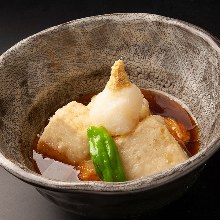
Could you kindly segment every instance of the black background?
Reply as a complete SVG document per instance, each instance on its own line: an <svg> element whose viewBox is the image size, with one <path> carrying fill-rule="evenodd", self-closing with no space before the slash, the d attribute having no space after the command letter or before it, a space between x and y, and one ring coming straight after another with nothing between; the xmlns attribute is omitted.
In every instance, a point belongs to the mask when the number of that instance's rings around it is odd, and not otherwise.
<svg viewBox="0 0 220 220"><path fill-rule="evenodd" d="M138 0L126 1L121 0L113 1L97 1L75 0L70 1L66 0L60 1L36 1L31 0L27 1L0 1L0 55L2 53L21 40L46 28L76 19L96 15L123 12L134 12L151 13L183 20L198 26L208 31L215 36L220 39L220 8L217 0L154 0L136 1ZM153 214L149 219L161 218L182 219L191 219L197 217L204 219L219 219L220 215L220 171L220 152L217 152L208 162L204 170L197 181L192 187L183 197ZM34 189L13 177L0 167L0 219L81 219L71 214L67 213L40 197ZM146 219L146 215L139 218L140 219Z"/></svg>

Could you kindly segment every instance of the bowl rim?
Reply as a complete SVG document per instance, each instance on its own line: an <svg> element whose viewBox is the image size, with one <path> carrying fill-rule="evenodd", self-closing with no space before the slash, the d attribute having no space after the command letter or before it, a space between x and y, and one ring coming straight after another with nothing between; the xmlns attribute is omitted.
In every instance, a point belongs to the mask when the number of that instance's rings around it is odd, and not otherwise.
<svg viewBox="0 0 220 220"><path fill-rule="evenodd" d="M130 181L113 183L85 181L69 182L58 181L45 178L33 172L27 172L18 164L14 163L8 159L0 152L0 165L10 173L23 181L35 186L39 188L43 188L55 191L77 191L93 193L103 193L107 194L112 193L129 193L146 190L153 189L159 186L173 181L189 173L202 165L217 151L220 146L220 136L218 139L208 144L206 148L202 149L195 155L184 162L172 168L157 174ZM127 21L137 19L137 20L146 21L150 19L152 21L158 21L173 25L178 26L200 37L204 40L216 51L220 54L220 41L215 37L201 28L187 22L159 15L146 13L114 13L112 14L107 14L88 17L74 20L55 26L48 28L22 40L13 46L0 56L0 65L2 65L7 57L24 45L38 37L44 34L48 34L63 27L79 25L85 25L93 22L102 20L104 21L108 20L115 21Z"/></svg>

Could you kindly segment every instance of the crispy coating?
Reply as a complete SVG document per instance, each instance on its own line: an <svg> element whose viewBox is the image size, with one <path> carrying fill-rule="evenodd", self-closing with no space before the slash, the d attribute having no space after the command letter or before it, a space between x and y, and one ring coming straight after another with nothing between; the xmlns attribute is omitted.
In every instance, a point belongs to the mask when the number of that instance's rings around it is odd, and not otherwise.
<svg viewBox="0 0 220 220"><path fill-rule="evenodd" d="M85 160L81 162L77 168L80 172L78 176L80 180L85 181L100 181L100 178L97 176L94 165L93 164L92 160Z"/></svg>
<svg viewBox="0 0 220 220"><path fill-rule="evenodd" d="M179 122L178 122L171 118L165 117L164 116L164 120L170 133L174 136L176 140L182 142L187 143L190 139L190 135L189 131L187 131L186 127L182 124Z"/></svg>

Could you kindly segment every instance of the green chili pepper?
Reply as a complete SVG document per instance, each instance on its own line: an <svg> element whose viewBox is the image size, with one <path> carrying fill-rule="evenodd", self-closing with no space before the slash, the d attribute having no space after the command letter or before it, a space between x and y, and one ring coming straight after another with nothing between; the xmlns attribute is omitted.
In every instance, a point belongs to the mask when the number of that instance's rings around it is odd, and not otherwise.
<svg viewBox="0 0 220 220"><path fill-rule="evenodd" d="M91 126L87 131L89 146L89 147L91 158L94 164L96 171L97 174L101 180L111 182L119 182L126 181L126 179L122 164L120 158L117 147L112 137L111 136L104 127L99 127Z"/></svg>

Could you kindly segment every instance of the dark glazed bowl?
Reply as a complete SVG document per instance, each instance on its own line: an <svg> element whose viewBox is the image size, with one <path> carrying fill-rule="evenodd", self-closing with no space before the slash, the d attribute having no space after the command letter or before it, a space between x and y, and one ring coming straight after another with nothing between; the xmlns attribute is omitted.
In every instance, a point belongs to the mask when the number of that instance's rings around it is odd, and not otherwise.
<svg viewBox="0 0 220 220"><path fill-rule="evenodd" d="M219 148L220 142L220 49L217 44L217 40L208 33L193 25L172 19L150 14L112 14L81 19L47 29L20 42L3 54L0 58L0 84L1 88L0 101L0 162L1 166L20 179L36 187L43 196L62 207L77 214L93 217L111 217L134 216L161 207L179 197L196 179L202 167L209 157ZM35 173L32 163L32 144L38 132L43 128L49 117L60 107L84 94L99 90L103 88L109 76L111 64L122 56L123 56L130 79L140 87L161 90L179 99L185 104L195 117L198 123L200 130L201 149L197 154L185 162L160 174L122 183L88 182L63 182L47 179Z"/></svg>

